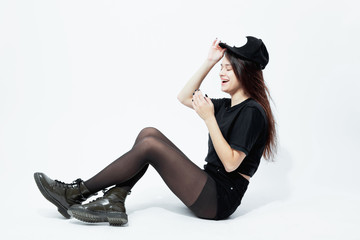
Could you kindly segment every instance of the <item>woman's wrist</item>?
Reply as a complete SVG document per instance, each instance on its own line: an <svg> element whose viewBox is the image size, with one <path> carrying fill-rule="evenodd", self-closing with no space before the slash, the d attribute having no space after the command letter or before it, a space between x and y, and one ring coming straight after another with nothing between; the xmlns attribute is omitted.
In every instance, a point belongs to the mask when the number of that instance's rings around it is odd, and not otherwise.
<svg viewBox="0 0 360 240"><path fill-rule="evenodd" d="M209 117L204 120L205 124L209 127L209 125L210 125L215 121L216 123L216 119L214 114L213 116Z"/></svg>

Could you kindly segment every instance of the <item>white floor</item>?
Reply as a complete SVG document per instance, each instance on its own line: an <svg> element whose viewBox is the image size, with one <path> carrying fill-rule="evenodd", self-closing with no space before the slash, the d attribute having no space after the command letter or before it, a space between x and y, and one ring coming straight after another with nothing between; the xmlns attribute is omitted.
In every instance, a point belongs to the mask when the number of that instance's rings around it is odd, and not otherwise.
<svg viewBox="0 0 360 240"><path fill-rule="evenodd" d="M110 227L107 223L87 224L74 219L66 220L57 212L54 206L42 197L33 180L31 172L21 177L21 181L14 182L9 176L4 180L6 189L2 196L2 233L3 239L68 239L78 239L82 238L89 239L109 238L138 239L224 239L224 237L235 237L245 239L360 239L358 228L360 221L360 195L358 190L352 189L344 190L322 185L312 185L304 184L303 188L295 187L290 188L288 183L275 180L266 181L262 178L253 179L240 207L229 219L221 221L213 221L198 219L169 191L152 168L133 190L132 194L128 196L126 203L129 219L129 223L122 227ZM261 171L265 176L264 171L271 169L271 165L264 165ZM154 183L151 187L150 178Z"/></svg>

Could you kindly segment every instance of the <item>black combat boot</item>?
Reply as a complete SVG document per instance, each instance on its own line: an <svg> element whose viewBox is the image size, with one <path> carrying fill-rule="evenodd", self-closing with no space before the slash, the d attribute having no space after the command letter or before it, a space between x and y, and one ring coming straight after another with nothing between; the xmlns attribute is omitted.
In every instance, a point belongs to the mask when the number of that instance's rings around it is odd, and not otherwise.
<svg viewBox="0 0 360 240"><path fill-rule="evenodd" d="M59 212L66 218L70 218L70 216L67 212L70 206L76 204L80 204L84 201L89 197L93 195L87 188L82 180L80 179L75 180L73 183L68 184L61 182L57 180L53 180L48 177L43 173L38 173L34 173L34 178L39 189L43 196L57 207Z"/></svg>
<svg viewBox="0 0 360 240"><path fill-rule="evenodd" d="M94 223L99 222L108 222L112 226L120 226L127 223L128 219L125 208L124 203L127 196L131 192L119 187L114 187L105 192L103 197L98 198L93 201L83 205L74 205L69 208L68 213L77 219L86 222Z"/></svg>

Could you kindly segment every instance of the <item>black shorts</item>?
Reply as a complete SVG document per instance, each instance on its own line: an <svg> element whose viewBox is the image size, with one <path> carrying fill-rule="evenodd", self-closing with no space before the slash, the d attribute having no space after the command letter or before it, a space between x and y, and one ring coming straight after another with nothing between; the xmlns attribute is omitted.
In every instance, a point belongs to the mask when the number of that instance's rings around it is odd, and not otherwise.
<svg viewBox="0 0 360 240"><path fill-rule="evenodd" d="M243 197L248 187L249 181L238 173L234 172L230 173L227 172L222 168L210 164L204 165L204 171L208 173L211 178L216 182L217 198L217 213L215 219L218 220L224 219L230 216L237 208L240 204Z"/></svg>

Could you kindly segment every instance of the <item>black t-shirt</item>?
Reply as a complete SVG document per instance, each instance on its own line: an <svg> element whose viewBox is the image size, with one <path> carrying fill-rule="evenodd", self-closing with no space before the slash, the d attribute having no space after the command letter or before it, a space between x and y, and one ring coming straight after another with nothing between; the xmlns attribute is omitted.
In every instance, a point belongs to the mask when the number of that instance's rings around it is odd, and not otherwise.
<svg viewBox="0 0 360 240"><path fill-rule="evenodd" d="M246 156L240 165L235 171L252 177L258 168L265 147L267 136L267 119L266 114L262 106L252 98L249 98L238 104L231 107L231 98L223 98L221 99L211 99L213 103L215 112L215 116L218 124L223 136L231 147L232 148L244 152ZM224 167L216 152L209 133L208 149L208 153L205 159L205 161L219 167Z"/></svg>

